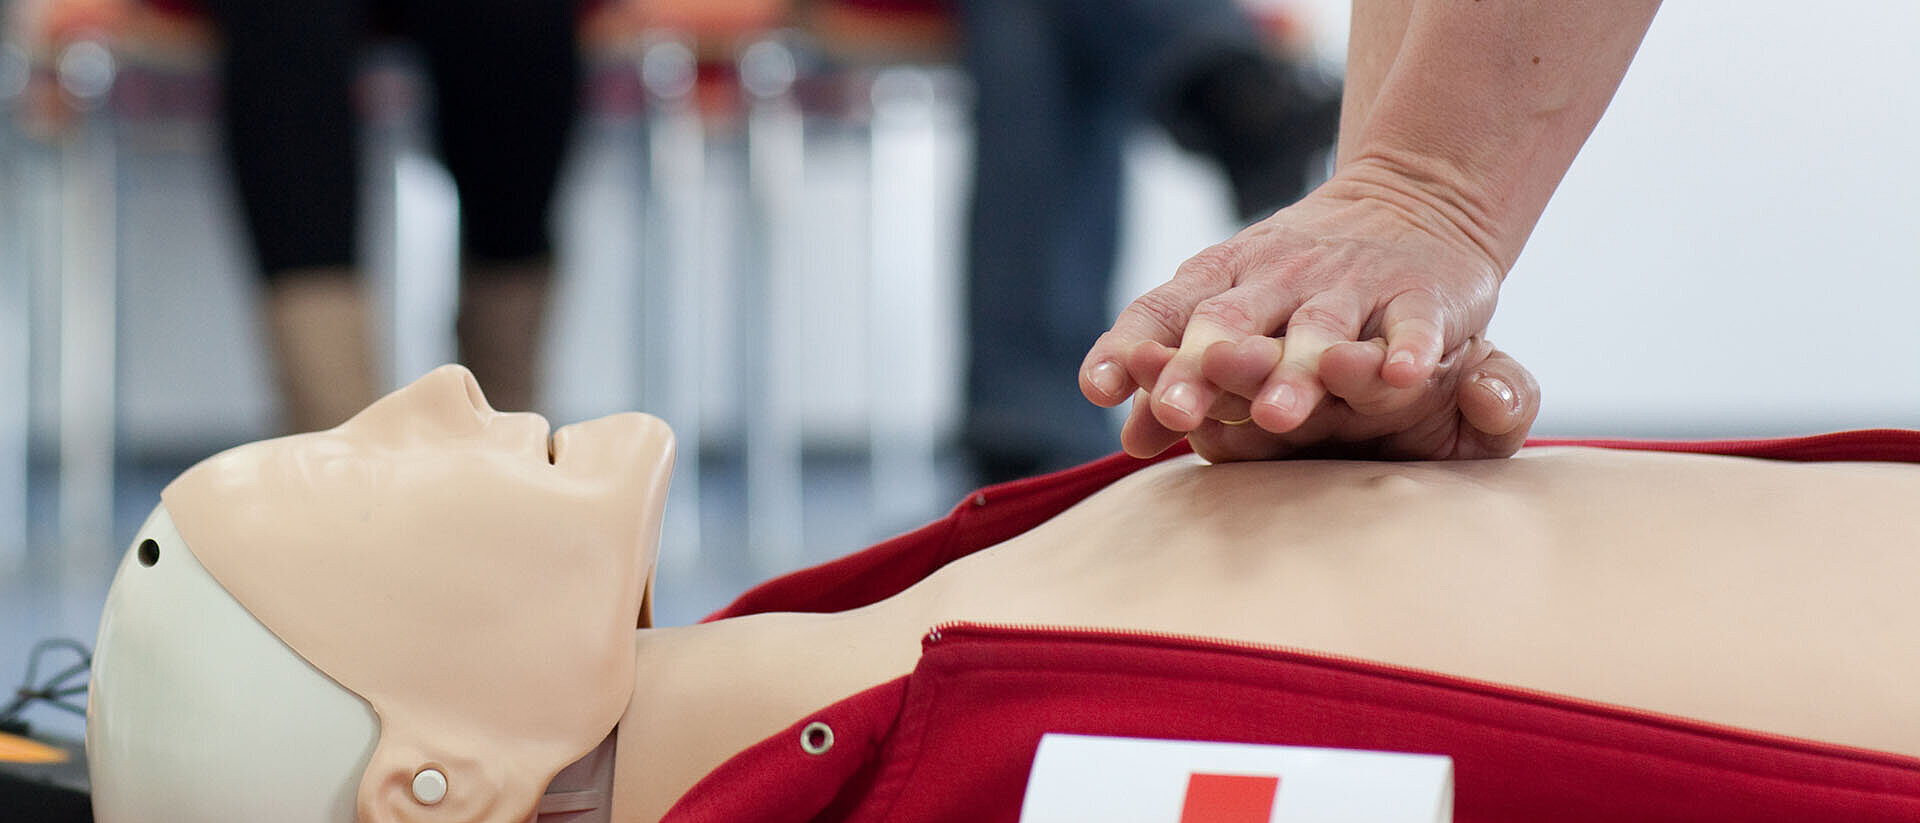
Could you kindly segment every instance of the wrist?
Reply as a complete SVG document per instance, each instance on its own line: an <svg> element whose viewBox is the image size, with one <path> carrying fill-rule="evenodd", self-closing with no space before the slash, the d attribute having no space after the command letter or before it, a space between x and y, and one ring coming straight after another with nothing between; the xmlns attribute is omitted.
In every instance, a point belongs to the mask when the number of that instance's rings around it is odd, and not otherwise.
<svg viewBox="0 0 1920 823"><path fill-rule="evenodd" d="M1366 183L1387 188L1441 215L1449 226L1481 247L1506 272L1512 265L1561 180L1612 97L1658 5L1658 0L1622 0L1604 3L1415 3L1389 69L1374 81L1374 96L1345 123L1340 171Z"/></svg>
<svg viewBox="0 0 1920 823"><path fill-rule="evenodd" d="M1417 229L1485 261L1497 282L1504 280L1526 239L1524 231L1517 236L1494 209L1496 201L1475 189L1470 176L1416 156L1393 152L1363 151L1343 161L1337 171L1313 194L1354 203L1368 203L1387 209Z"/></svg>

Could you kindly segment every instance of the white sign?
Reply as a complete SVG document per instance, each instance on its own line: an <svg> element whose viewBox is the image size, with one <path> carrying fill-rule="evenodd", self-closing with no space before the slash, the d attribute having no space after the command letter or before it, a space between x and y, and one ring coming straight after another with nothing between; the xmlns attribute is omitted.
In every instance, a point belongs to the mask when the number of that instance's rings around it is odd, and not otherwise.
<svg viewBox="0 0 1920 823"><path fill-rule="evenodd" d="M1283 746L1046 734L1038 747L1022 807L1021 823L1293 823L1450 823L1452 816L1452 760L1444 756Z"/></svg>

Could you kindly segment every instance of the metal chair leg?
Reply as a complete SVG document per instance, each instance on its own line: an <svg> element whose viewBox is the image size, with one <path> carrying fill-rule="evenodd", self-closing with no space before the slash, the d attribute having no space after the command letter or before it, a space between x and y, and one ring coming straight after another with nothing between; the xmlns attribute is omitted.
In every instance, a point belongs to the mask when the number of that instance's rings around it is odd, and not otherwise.
<svg viewBox="0 0 1920 823"><path fill-rule="evenodd" d="M802 560L803 494L799 393L801 331L795 306L800 305L800 215L803 175L804 132L801 114L792 94L798 63L790 47L776 36L746 45L739 57L741 83L748 96L746 131L749 188L755 224L754 267L743 287L747 338L757 334L759 346L747 346L746 422L748 535L750 559L760 571L769 573L793 568Z"/></svg>
<svg viewBox="0 0 1920 823"><path fill-rule="evenodd" d="M363 72L364 106L361 115L366 131L367 213L362 219L367 235L360 258L375 321L372 330L376 387L380 392L408 383L435 366L455 360L454 314L457 303L459 256L457 232L458 197L446 172L428 155L422 142L429 131L424 110L417 102L424 94L418 68L400 52L389 48L377 53Z"/></svg>
<svg viewBox="0 0 1920 823"><path fill-rule="evenodd" d="M698 562L701 553L700 486L703 314L702 288L705 260L702 254L706 141L694 94L698 66L693 48L686 39L661 34L643 47L639 69L648 97L647 139L649 190L645 209L648 219L640 301L642 385L646 407L666 420L676 432L677 451L673 485L662 536L661 563L684 567Z"/></svg>
<svg viewBox="0 0 1920 823"><path fill-rule="evenodd" d="M98 42L78 41L66 47L57 60L60 84L83 112L59 153L60 236L59 241L59 494L57 528L62 584L78 588L99 576L100 559L117 553L113 541L116 418L118 245L115 144L107 103L113 87L115 64L111 52Z"/></svg>
<svg viewBox="0 0 1920 823"><path fill-rule="evenodd" d="M24 54L10 44L0 43L0 575L22 569L27 555L27 497L30 402L29 266L24 225L24 175L20 172L21 147L14 131L15 107L24 89L29 69Z"/></svg>
<svg viewBox="0 0 1920 823"><path fill-rule="evenodd" d="M869 245L867 318L869 346L869 440L874 526L886 531L925 516L942 492L936 462L935 425L913 399L940 395L939 386L931 383L947 375L925 365L952 361L937 354L925 319L938 311L937 273L930 270L929 250L938 246L943 227L929 197L927 180L902 170L918 170L929 175L938 165L937 90L928 70L906 66L881 69L869 87L872 111L869 133Z"/></svg>

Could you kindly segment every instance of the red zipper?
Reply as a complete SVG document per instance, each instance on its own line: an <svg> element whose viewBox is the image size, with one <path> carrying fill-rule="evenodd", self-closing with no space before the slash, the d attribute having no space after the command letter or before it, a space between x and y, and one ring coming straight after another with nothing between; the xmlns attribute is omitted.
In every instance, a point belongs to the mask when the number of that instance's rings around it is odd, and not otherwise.
<svg viewBox="0 0 1920 823"><path fill-rule="evenodd" d="M1333 665L1360 673L1414 681L1503 700L1521 702L1731 740L1920 771L1920 757L1910 756L1769 733L1537 690L1305 648L1154 631L1097 629L1083 627L950 621L936 625L923 636L923 649L951 639L997 640L1002 639L1091 641L1163 646L1190 650L1247 652L1319 666Z"/></svg>

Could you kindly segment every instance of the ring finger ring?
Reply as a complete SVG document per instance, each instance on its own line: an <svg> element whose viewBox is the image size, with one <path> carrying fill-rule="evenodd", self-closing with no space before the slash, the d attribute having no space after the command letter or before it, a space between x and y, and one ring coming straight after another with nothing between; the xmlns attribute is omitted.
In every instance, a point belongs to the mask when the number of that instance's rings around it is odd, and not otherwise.
<svg viewBox="0 0 1920 823"><path fill-rule="evenodd" d="M1252 421L1253 419L1251 415L1237 420L1223 420L1219 421L1224 425L1231 426L1242 426Z"/></svg>

